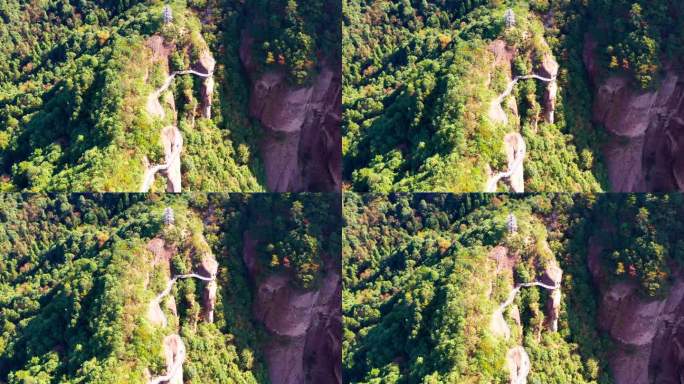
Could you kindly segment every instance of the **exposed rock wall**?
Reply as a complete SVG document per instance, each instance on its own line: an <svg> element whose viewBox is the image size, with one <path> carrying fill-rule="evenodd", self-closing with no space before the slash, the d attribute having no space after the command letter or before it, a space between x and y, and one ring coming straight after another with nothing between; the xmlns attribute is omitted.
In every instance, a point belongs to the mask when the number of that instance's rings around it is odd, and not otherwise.
<svg viewBox="0 0 684 384"><path fill-rule="evenodd" d="M543 101L544 103L543 108L544 120L548 123L553 124L555 120L556 101L558 89L557 77L560 66L551 53L546 53L543 58L539 71L542 77L553 79L552 81L548 82L543 95Z"/></svg>
<svg viewBox="0 0 684 384"><path fill-rule="evenodd" d="M214 319L214 312L216 303L217 283L215 278L218 272L219 265L213 254L208 253L203 256L202 261L198 270L199 274L213 279L206 284L202 293L202 315L205 322L213 323Z"/></svg>
<svg viewBox="0 0 684 384"><path fill-rule="evenodd" d="M252 59L252 39L245 35L241 42L240 57L244 66L249 74L252 85L249 108L251 116L259 120L266 131L261 144L261 153L265 168L268 190L279 192L288 191L335 191L341 189L341 64L334 62L324 62L309 85L295 86L288 82L286 74L281 71L258 73Z"/></svg>
<svg viewBox="0 0 684 384"><path fill-rule="evenodd" d="M275 384L328 383L342 383L341 372L341 291L342 287L340 273L326 264L327 269L318 288L308 291L293 287L289 276L281 275L271 275L258 282L257 290L253 308L255 317L272 336L263 347L268 366L270 381ZM246 232L245 234L243 257L251 276L256 278L258 271L254 243Z"/></svg>
<svg viewBox="0 0 684 384"><path fill-rule="evenodd" d="M684 382L684 277L678 276L665 298L646 298L639 294L637 284L630 282L623 282L612 284L606 284L607 278L601 268L600 263L601 246L593 240L589 248L589 264L592 275L600 291L598 314L599 326L615 341L610 358L610 364L616 384L678 384Z"/></svg>
<svg viewBox="0 0 684 384"><path fill-rule="evenodd" d="M171 260L177 252L176 247L168 244L161 238L154 238L148 242L147 248L153 255L152 263L153 267L160 267L166 271L165 289L148 304L147 319L152 325L165 328L169 323L165 314L161 307L162 300L166 298L166 307L174 316L178 316L175 300L170 294L174 284L178 279L191 278L197 278L207 282L202 294L202 310L204 321L213 322L217 288L216 277L218 270L218 263L211 252L202 255L197 274L192 273L183 275L177 275L172 278L168 278L171 274ZM183 384L183 366L186 356L186 348L180 336L174 333L165 337L162 347L166 362L166 373L160 376L152 377L147 370L147 384ZM206 243L202 237L202 241Z"/></svg>
<svg viewBox="0 0 684 384"><path fill-rule="evenodd" d="M529 357L525 350L521 345L510 349L507 353L506 360L506 364L509 371L509 375L510 384L527 384L527 377L530 371L531 365Z"/></svg>
<svg viewBox="0 0 684 384"><path fill-rule="evenodd" d="M209 76L204 79L200 90L201 117L211 119L211 111L212 99L214 91L214 85L215 85L213 76ZM206 50L201 54L198 62L194 66L195 70L202 73L209 74L213 74L216 62L210 51Z"/></svg>
<svg viewBox="0 0 684 384"><path fill-rule="evenodd" d="M684 190L684 158L681 151L684 146L684 72L666 65L664 77L655 90L638 90L627 77L615 75L604 78L596 62L596 43L588 37L585 39L584 60L587 69L595 84L593 112L593 121L603 126L609 135L609 139L604 149L604 155L612 190L616 192L650 192Z"/></svg>

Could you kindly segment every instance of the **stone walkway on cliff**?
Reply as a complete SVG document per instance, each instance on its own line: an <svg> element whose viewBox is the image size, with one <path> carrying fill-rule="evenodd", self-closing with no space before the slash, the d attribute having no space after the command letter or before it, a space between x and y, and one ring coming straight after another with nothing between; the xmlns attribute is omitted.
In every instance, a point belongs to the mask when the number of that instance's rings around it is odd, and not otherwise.
<svg viewBox="0 0 684 384"><path fill-rule="evenodd" d="M512 303L523 288L538 287L551 291L550 300L546 302L547 309L545 327L555 333L558 329L558 319L560 315L561 296L562 270L554 259L544 262L543 272L536 281L515 284L508 294L506 299L492 312L489 328L493 335L509 341L512 332L504 316L506 309L511 305L510 316L514 320L518 327L522 326L519 309ZM509 372L509 384L526 384L531 367L529 356L522 345L516 345L508 349L506 356L506 366ZM515 265L521 261L519 253L509 254L508 248L501 246L496 246L490 251L489 258L495 261L497 266L496 275L507 270L509 275L514 273ZM548 243L544 242L544 246L551 252L548 248Z"/></svg>
<svg viewBox="0 0 684 384"><path fill-rule="evenodd" d="M500 172L491 176L488 180L484 191L491 193L496 192L498 183L501 179L508 178L512 188L515 193L524 193L524 161L526 154L526 144L523 137L517 132L511 132L504 137L504 147L507 154L508 162L508 171L504 172Z"/></svg>
<svg viewBox="0 0 684 384"><path fill-rule="evenodd" d="M216 277L218 273L218 263L212 253L208 252L203 255L197 272L176 275L169 279L164 289L148 303L147 319L152 325L164 328L169 325L167 317L160 305L166 296L171 296L166 307L177 317L174 297L169 295L177 281L183 279L196 279L206 282L203 294L203 320L209 323L213 323L217 288ZM186 356L186 348L182 339L177 332L164 337L162 348L166 362L166 370L165 374L154 377L148 379L147 384L183 384L183 366ZM165 260L166 268L171 269L170 261L176 252L174 247L169 247L162 238L155 238L148 243L148 249L154 254L153 267ZM173 225L173 217L171 213L171 220L165 218L166 225Z"/></svg>
<svg viewBox="0 0 684 384"><path fill-rule="evenodd" d="M148 384L173 383L182 383L183 365L186 355L186 351L185 346L179 334L173 334L166 337L164 341L164 350L167 357L167 367L166 374L152 378L148 382ZM176 275L167 283L167 287L157 296L150 302L150 308L159 308L161 302L165 296L169 295L175 283L180 279L195 278L207 282L215 282L215 275L208 277L193 273L190 274ZM160 307L158 312L163 318L163 324L168 324L166 317ZM154 309L149 312L157 312Z"/></svg>
<svg viewBox="0 0 684 384"><path fill-rule="evenodd" d="M177 193L181 192L181 175L180 170L181 162L180 157L183 146L183 138L181 133L176 124L163 128L161 136L165 151L165 163L158 165L148 165L144 174L140 192L148 192L154 182L156 174L161 171L165 171L169 181L169 187L167 191ZM163 118L165 114L164 110L159 100L160 95L169 88L176 76L190 74L209 79L213 76L213 72L203 73L193 70L186 70L182 71L176 71L169 75L164 83L148 97L147 107L147 111L151 116L156 117Z"/></svg>
<svg viewBox="0 0 684 384"><path fill-rule="evenodd" d="M504 138L504 147L508 156L508 171L497 173L488 178L485 188L485 192L496 192L499 181L503 179L509 179L512 188L515 193L524 193L524 161L526 154L526 145L523 137L516 131L508 133ZM501 106L503 102L512 92L516 84L521 80L534 79L553 84L556 82L555 76L550 78L545 77L534 74L529 75L518 76L511 80L505 90L491 103L489 114L490 119L494 121L507 121L505 112Z"/></svg>

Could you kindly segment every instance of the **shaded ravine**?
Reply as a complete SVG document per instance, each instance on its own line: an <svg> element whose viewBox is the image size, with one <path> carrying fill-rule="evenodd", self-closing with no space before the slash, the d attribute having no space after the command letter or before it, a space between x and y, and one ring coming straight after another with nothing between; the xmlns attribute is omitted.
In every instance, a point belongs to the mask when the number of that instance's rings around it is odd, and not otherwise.
<svg viewBox="0 0 684 384"><path fill-rule="evenodd" d="M508 156L508 171L504 172L500 172L488 178L485 188L485 192L496 192L497 186L501 179L509 179L512 188L515 193L524 193L524 159L526 155L526 145L523 137L516 131L508 133L504 138L504 147ZM505 91L496 98L492 103L492 108L501 108L501 104L512 92L516 84L521 80L536 79L545 82L551 83L556 81L556 77L548 78L534 74L529 75L519 76L510 81Z"/></svg>
<svg viewBox="0 0 684 384"><path fill-rule="evenodd" d="M165 151L165 163L157 165L147 165L141 186L140 192L148 192L154 182L156 174L161 171L165 171L169 180L167 191L169 192L180 193L182 189L180 168L181 164L180 157L183 146L183 138L180 131L175 124L174 125L166 127L161 131L161 136ZM148 97L147 106L147 111L150 115L162 118L165 116L163 108L159 101L159 97L169 88L176 76L190 74L198 76L207 79L213 77L213 72L203 73L193 70L183 70L174 72L170 74L160 88L155 91Z"/></svg>
<svg viewBox="0 0 684 384"><path fill-rule="evenodd" d="M167 371L165 375L155 377L149 380L147 384L174 383L182 383L182 369L186 354L186 349L181 337L177 334L173 334L168 336L164 339L165 349L173 351L172 361L167 367ZM165 296L169 295L174 285L178 279L196 278L203 281L210 282L215 281L215 276L207 277L194 273L189 274L175 275L168 283L166 288L150 302L149 306L159 306L162 300ZM163 323L167 323L165 314L161 310L160 314L164 319Z"/></svg>

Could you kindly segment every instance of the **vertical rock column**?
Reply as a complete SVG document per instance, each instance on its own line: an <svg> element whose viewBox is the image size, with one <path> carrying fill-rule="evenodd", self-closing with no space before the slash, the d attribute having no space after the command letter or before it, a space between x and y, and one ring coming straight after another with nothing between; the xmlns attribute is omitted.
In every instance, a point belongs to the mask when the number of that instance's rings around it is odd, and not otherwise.
<svg viewBox="0 0 684 384"><path fill-rule="evenodd" d="M205 78L201 88L201 110L202 117L209 119L211 118L211 106L215 83L213 75ZM201 54L198 66L199 71L209 74L213 74L215 67L215 60L210 52L207 50Z"/></svg>
<svg viewBox="0 0 684 384"><path fill-rule="evenodd" d="M554 332L558 332L558 321L560 313L561 297L561 287L563 271L554 260L546 269L541 281L548 285L555 286L557 289L552 290L550 299L547 303L547 323L548 329Z"/></svg>
<svg viewBox="0 0 684 384"><path fill-rule="evenodd" d="M554 80L549 82L543 95L544 103L544 118L547 123L553 124L555 120L555 108L558 89L558 86L556 78L559 70L559 65L551 54L549 53L544 55L541 70L541 76L549 78Z"/></svg>
<svg viewBox="0 0 684 384"><path fill-rule="evenodd" d="M167 375L165 378L169 380L161 382L169 384L183 384L183 363L185 359L186 351L185 346L180 336L176 334L167 336L164 340L163 347L166 359L167 369Z"/></svg>
<svg viewBox="0 0 684 384"><path fill-rule="evenodd" d="M211 280L206 286L203 292L203 317L205 321L209 323L213 323L214 319L214 311L216 300L217 284L215 280Z"/></svg>
<svg viewBox="0 0 684 384"><path fill-rule="evenodd" d="M507 352L506 359L506 363L509 370L510 384L527 384L527 377L531 368L530 360L528 354L522 346L518 346L513 348L512 348Z"/></svg>
<svg viewBox="0 0 684 384"><path fill-rule="evenodd" d="M213 323L214 319L214 310L216 302L216 296L217 288L216 277L218 270L218 263L215 258L211 253L207 253L202 260L200 268L200 274L207 277L212 278L212 280L207 283L202 293L202 303L203 313L202 315L204 320L209 323Z"/></svg>

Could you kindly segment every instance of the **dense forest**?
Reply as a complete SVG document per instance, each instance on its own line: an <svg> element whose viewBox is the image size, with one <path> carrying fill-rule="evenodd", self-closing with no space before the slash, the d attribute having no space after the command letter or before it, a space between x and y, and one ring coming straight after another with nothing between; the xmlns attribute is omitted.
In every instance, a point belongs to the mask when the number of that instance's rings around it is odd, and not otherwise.
<svg viewBox="0 0 684 384"><path fill-rule="evenodd" d="M11 384L44 383L140 383L165 372L162 339L174 331L179 334L188 352L182 367L184 382L225 383L278 383L269 379L264 347L272 336L254 316L253 308L258 284L271 275L286 276L292 289L317 290L319 278L340 266L323 263L320 258L340 252L340 200L336 195L146 195L142 194L64 195L38 195L3 194L0 200L0 382ZM204 282L196 279L179 279L172 287L164 312L170 319L167 325L155 325L149 315L147 303L163 290L170 278L179 274L202 273L208 255L213 255L218 263L216 282L218 287L211 321L207 321ZM248 272L243 259L243 235L247 230L259 239L257 255L258 274ZM154 244L165 244L156 251Z"/></svg>
<svg viewBox="0 0 684 384"><path fill-rule="evenodd" d="M529 356L530 366L527 383L595 383L634 382L635 376L614 382L614 374L632 363L613 363L619 343L611 338L602 319L613 287L635 287L633 299L653 312L652 302L668 296L675 282L680 282L683 268L684 200L681 195L582 195L560 194L520 195L471 194L392 194L388 196L346 194L344 203L343 270L345 289L343 296L344 333L343 368L347 383L422 383L469 382L510 383L508 352L520 344ZM539 286L522 288L509 307L503 328L509 332L505 337L490 318L515 285L547 280L556 266L562 270L555 321L550 307L554 299L550 291ZM623 319L614 321L626 329L631 321L639 324L641 314L624 314L625 307L616 307ZM643 367L650 376L678 364L668 360ZM640 347L625 346L626 354L639 355ZM653 350L665 350L671 341L667 339ZM659 323L657 311L650 323ZM557 332L549 325L557 321ZM518 220L511 225L511 215Z"/></svg>
<svg viewBox="0 0 684 384"><path fill-rule="evenodd" d="M592 120L593 86L609 75L627 75L636 90L657 88L667 61L669 67L678 65L684 40L681 2L670 0L591 0L582 2L558 0L480 0L435 1L429 0L377 1L347 0L344 11L343 50L345 84L343 134L344 177L350 189L361 192L415 191L482 192L490 174L507 170L503 139L508 132L520 132L528 145L523 175L528 191L588 192L612 189L607 179L603 150L607 133ZM556 88L547 88L544 82L533 78L520 80L503 102L506 112L499 122L490 115L492 101L506 89L506 82L514 77L534 74L544 76L555 60L559 66ZM597 69L601 77L589 79L583 55L588 42L595 44ZM550 109L555 113L551 118L544 116Z"/></svg>
<svg viewBox="0 0 684 384"><path fill-rule="evenodd" d="M44 1L8 0L0 5L0 191L139 191L146 163L156 164L164 162L164 151L159 132L167 124L174 124L183 135L182 180L186 190L219 191L260 191L266 189L258 147L263 133L259 122L250 118L248 105L251 84L239 56L243 33L251 33L256 41L254 49L260 71L288 71L293 84L305 83L316 70L322 52L339 53L339 32L330 22L329 1L289 1L177 0L166 2L159 0L136 0L86 1L54 0ZM163 84L166 73L194 68L205 51L210 52L217 65L213 74L217 84L215 93L207 92L202 78L195 76L176 77L163 99L176 119L154 119L145 108L145 98ZM150 49L151 36L163 36L169 68L159 61L159 50ZM214 112L213 116L202 116L197 110L204 96ZM166 183L157 180L151 190L163 191ZM165 6L169 8L169 21L164 18Z"/></svg>

